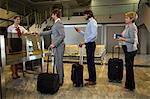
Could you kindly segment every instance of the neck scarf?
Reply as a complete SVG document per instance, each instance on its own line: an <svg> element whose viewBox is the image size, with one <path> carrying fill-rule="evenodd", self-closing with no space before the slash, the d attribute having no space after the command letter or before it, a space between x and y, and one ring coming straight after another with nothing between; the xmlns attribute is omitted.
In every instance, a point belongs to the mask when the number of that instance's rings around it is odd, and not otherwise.
<svg viewBox="0 0 150 99"><path fill-rule="evenodd" d="M19 28L20 27L16 27L16 30L19 38L21 38L21 34L22 34Z"/></svg>

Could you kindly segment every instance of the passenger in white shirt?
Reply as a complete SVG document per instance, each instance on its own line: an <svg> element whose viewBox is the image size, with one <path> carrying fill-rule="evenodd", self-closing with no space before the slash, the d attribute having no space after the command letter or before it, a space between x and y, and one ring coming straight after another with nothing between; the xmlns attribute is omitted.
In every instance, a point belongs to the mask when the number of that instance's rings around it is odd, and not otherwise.
<svg viewBox="0 0 150 99"><path fill-rule="evenodd" d="M94 56L96 45L95 40L96 42L97 34L97 23L95 19L94 18L93 12L90 10L85 10L84 13L84 18L88 21L85 32L81 31L79 28L75 27L75 30L79 33L84 37L84 42L81 42L80 45L81 47L84 43L86 45L86 49L87 61L88 70L89 74L89 78L88 78L84 80L88 82L85 84L86 86L89 85L96 85L96 73L94 60Z"/></svg>

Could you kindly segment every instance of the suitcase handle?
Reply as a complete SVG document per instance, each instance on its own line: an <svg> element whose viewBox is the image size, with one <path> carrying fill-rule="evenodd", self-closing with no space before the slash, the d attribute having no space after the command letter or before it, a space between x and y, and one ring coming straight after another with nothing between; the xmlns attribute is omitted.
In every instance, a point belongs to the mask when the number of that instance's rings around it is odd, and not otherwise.
<svg viewBox="0 0 150 99"><path fill-rule="evenodd" d="M114 54L115 46L113 46L112 49L112 58L114 58ZM120 47L117 47L118 51L118 58L120 58Z"/></svg>
<svg viewBox="0 0 150 99"><path fill-rule="evenodd" d="M52 58L52 62L53 72L54 75L55 69L55 64L54 59L55 61L54 56L52 57L53 49L49 47L48 48L48 53L47 66L47 74L48 72L49 63L49 59L50 55ZM53 55L54 55L54 54L53 53ZM56 70L57 70L57 69L56 68ZM57 71L57 73L58 73L58 72Z"/></svg>
<svg viewBox="0 0 150 99"><path fill-rule="evenodd" d="M82 65L83 65L83 46L79 46L79 54L80 52L79 60L79 64Z"/></svg>

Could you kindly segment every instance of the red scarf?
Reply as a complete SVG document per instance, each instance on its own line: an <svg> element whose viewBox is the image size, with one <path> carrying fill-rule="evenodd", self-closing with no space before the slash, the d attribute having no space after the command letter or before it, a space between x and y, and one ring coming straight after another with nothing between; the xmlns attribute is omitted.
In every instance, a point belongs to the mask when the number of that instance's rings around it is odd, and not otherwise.
<svg viewBox="0 0 150 99"><path fill-rule="evenodd" d="M21 32L19 28L20 27L16 27L16 30L19 38L21 38L22 33Z"/></svg>

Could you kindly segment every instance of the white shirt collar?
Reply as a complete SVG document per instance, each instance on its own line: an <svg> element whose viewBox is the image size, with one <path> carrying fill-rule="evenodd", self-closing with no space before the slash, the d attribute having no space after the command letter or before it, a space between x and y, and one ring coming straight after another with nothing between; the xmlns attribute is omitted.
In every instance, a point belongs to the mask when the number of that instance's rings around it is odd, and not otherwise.
<svg viewBox="0 0 150 99"><path fill-rule="evenodd" d="M12 26L15 27L16 27L14 23ZM21 27L19 24L18 27Z"/></svg>
<svg viewBox="0 0 150 99"><path fill-rule="evenodd" d="M59 18L55 20L55 24L57 21L60 21L60 18Z"/></svg>
<svg viewBox="0 0 150 99"><path fill-rule="evenodd" d="M135 22L129 25L128 23L126 26L127 27L133 26L134 25L135 27Z"/></svg>
<svg viewBox="0 0 150 99"><path fill-rule="evenodd" d="M89 22L94 19L93 18L93 17L92 17L88 19L88 23Z"/></svg>

